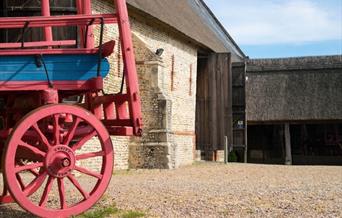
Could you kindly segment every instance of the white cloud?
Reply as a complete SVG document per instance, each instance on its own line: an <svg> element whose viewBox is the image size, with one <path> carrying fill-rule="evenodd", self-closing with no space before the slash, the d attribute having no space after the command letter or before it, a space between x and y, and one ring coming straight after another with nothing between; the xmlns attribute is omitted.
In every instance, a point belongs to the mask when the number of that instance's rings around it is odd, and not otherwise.
<svg viewBox="0 0 342 218"><path fill-rule="evenodd" d="M302 43L326 40L342 40L342 0L334 1L334 5L320 4L323 1L313 0L243 0L239 1L225 0L206 0L209 6L221 21L228 31L239 44L246 45L275 44L273 43Z"/></svg>

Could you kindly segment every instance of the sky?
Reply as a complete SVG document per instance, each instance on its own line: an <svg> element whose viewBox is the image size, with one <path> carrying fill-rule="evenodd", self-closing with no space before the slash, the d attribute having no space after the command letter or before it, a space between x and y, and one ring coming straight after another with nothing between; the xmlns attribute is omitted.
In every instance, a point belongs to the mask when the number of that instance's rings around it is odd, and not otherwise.
<svg viewBox="0 0 342 218"><path fill-rule="evenodd" d="M252 58L294 57L299 56L330 55L342 54L342 0L204 0L246 55Z"/></svg>

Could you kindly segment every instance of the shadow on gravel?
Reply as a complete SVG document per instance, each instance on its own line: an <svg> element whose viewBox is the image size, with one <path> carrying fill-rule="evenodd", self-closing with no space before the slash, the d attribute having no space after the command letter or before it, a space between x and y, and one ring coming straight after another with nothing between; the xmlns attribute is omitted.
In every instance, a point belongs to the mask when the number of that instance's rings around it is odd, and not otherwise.
<svg viewBox="0 0 342 218"><path fill-rule="evenodd" d="M0 218L37 218L37 217L33 215L22 210L20 210L16 208L14 208L10 205L0 205Z"/></svg>

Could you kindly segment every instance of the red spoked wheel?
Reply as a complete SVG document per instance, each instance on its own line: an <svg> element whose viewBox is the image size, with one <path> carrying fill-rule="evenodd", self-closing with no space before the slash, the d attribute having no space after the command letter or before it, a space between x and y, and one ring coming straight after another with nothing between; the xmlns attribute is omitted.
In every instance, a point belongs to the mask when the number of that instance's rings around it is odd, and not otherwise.
<svg viewBox="0 0 342 218"><path fill-rule="evenodd" d="M33 111L23 118L12 131L7 143L4 159L5 163L4 174L11 194L18 204L28 211L41 217L67 217L84 212L96 203L107 189L113 170L113 146L108 132L101 122L91 113L80 107L62 104L44 106Z"/></svg>

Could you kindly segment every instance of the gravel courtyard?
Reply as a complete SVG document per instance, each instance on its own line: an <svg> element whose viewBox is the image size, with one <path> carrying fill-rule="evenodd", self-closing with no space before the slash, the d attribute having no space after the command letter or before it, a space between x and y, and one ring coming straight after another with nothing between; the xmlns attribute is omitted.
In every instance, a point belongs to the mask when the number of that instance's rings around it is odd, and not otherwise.
<svg viewBox="0 0 342 218"><path fill-rule="evenodd" d="M342 217L342 167L318 166L286 166L231 164L227 165L211 163L198 163L194 165L175 170L142 170L120 171L113 176L111 184L105 196L106 201L114 202L119 209L141 211L148 217L279 217ZM30 217L14 204L0 207L0 217Z"/></svg>

